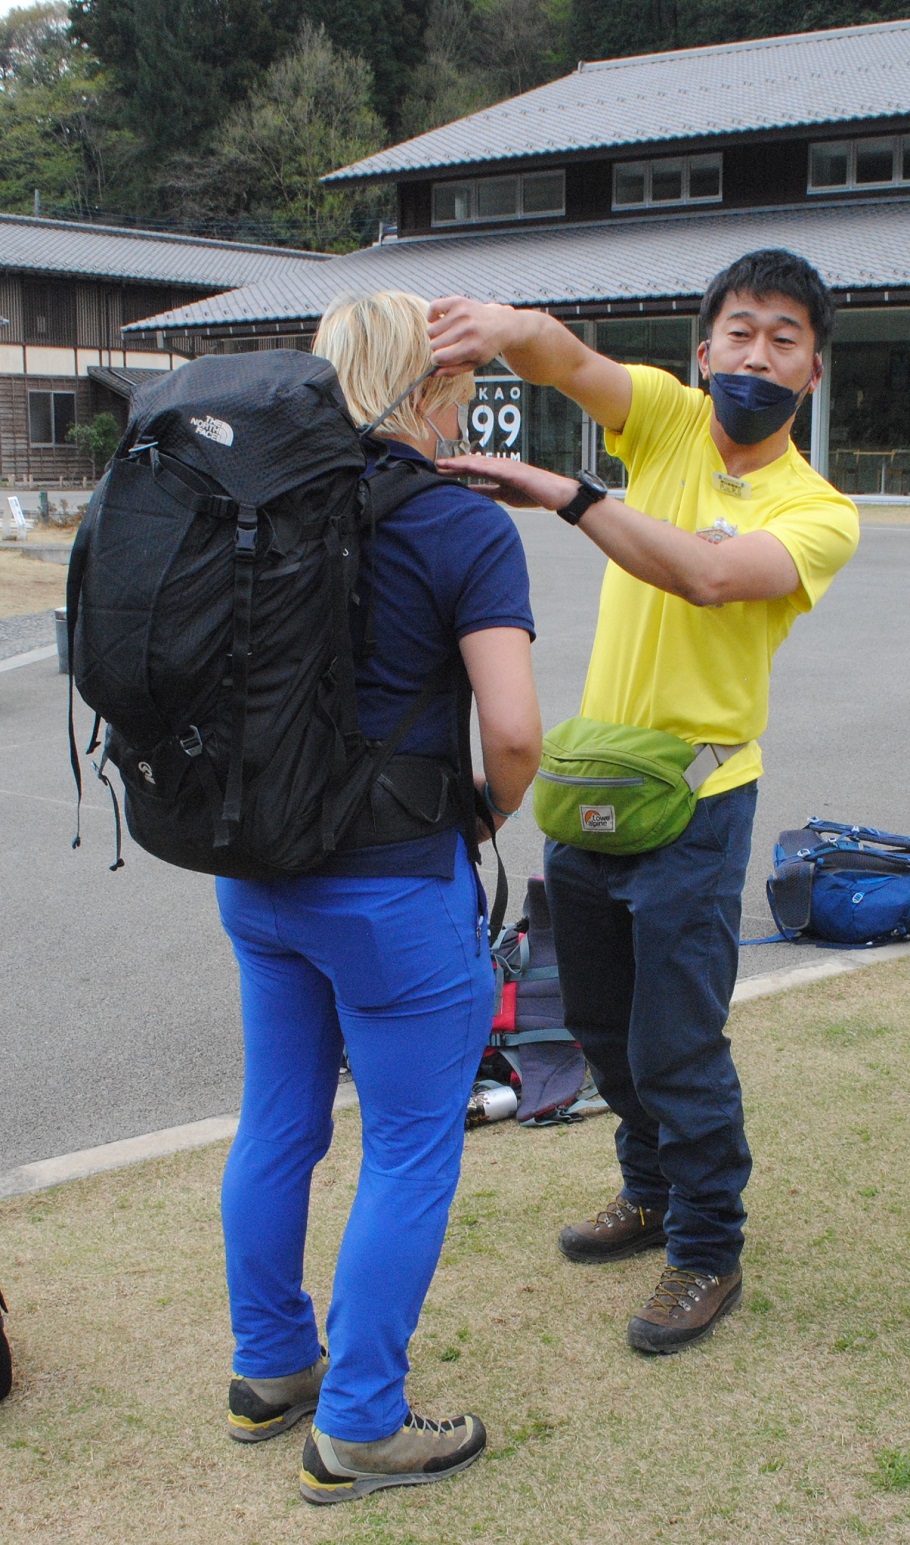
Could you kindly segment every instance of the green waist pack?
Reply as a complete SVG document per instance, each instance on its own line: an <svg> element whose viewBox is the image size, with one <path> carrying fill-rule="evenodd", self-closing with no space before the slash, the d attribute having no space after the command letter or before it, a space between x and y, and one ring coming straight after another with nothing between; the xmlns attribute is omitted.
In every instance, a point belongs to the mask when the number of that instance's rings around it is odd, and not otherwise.
<svg viewBox="0 0 910 1545"><path fill-rule="evenodd" d="M713 771L748 743L726 746L707 744L694 746L667 732L574 717L555 727L544 737L541 764L535 779L533 795L535 820L545 835L566 844L602 853L637 854L670 844L683 833L694 812L699 788Z"/></svg>

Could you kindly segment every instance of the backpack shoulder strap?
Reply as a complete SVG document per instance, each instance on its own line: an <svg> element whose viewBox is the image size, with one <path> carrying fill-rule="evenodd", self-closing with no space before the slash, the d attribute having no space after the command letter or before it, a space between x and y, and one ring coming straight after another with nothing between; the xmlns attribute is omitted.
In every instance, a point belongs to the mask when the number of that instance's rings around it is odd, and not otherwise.
<svg viewBox="0 0 910 1545"><path fill-rule="evenodd" d="M396 456L385 446L376 446L378 457L375 465L361 482L366 491L365 522L373 529L377 523L392 511L419 493L444 485L447 480L438 472L427 464Z"/></svg>

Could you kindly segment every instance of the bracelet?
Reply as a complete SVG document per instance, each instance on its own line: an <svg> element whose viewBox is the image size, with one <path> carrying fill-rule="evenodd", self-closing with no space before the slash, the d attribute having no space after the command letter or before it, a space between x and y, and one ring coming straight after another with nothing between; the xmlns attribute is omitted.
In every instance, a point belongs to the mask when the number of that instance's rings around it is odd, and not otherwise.
<svg viewBox="0 0 910 1545"><path fill-rule="evenodd" d="M485 802L492 813L502 819L512 819L517 818L520 814L520 808L510 812L505 812L497 806L493 799L488 781L484 782L483 797Z"/></svg>

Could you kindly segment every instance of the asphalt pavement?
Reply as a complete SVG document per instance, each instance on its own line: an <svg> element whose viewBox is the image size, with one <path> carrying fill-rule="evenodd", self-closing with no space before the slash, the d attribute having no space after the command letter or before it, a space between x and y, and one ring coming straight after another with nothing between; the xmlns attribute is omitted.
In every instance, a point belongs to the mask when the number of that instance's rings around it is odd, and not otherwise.
<svg viewBox="0 0 910 1545"><path fill-rule="evenodd" d="M211 879L161 865L126 840L126 868L111 874L115 837L110 799L87 767L80 849L71 850L76 810L66 737L66 681L53 656L15 667L12 658L0 663L0 808L5 836L0 855L0 1174L23 1164L236 1111L243 1077L237 985L232 953L218 922ZM904 780L910 746L906 685L904 585L910 554L910 528L866 526L858 554L813 615L799 620L776 662L753 855L745 893L744 935L772 931L763 889L776 833L815 814L900 831L910 830L910 801ZM576 712L595 621L603 560L583 535L534 511L517 516L529 559L538 632L534 664L546 726ZM541 869L541 841L529 811L505 828L501 844L511 886L510 916L519 912L526 876ZM830 956L810 945L770 945L742 950L740 977L798 968ZM85 744L92 716L79 704L79 736Z"/></svg>

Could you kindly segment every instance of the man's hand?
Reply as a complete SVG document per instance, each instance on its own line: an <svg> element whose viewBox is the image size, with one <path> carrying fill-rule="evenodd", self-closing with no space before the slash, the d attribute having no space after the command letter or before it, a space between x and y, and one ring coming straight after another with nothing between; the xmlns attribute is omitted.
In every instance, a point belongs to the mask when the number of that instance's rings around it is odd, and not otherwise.
<svg viewBox="0 0 910 1545"><path fill-rule="evenodd" d="M456 375L468 369L486 365L513 341L518 315L512 307L496 304L486 304L458 296L449 296L432 301L429 308L428 329L434 359L442 375Z"/></svg>
<svg viewBox="0 0 910 1545"><path fill-rule="evenodd" d="M443 375L453 375L486 365L498 355L503 355L510 369L529 383L553 386L579 404L596 422L617 433L623 429L631 407L632 381L628 368L589 348L558 320L544 313L492 303L485 304L459 296L447 296L430 302L427 325L434 360Z"/></svg>
<svg viewBox="0 0 910 1545"><path fill-rule="evenodd" d="M572 500L578 491L577 481L519 461L477 454L442 459L435 463L441 472L470 476L472 490L503 501L513 507L542 507L552 510L563 508Z"/></svg>

